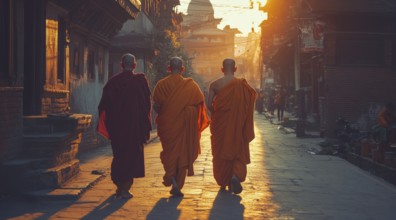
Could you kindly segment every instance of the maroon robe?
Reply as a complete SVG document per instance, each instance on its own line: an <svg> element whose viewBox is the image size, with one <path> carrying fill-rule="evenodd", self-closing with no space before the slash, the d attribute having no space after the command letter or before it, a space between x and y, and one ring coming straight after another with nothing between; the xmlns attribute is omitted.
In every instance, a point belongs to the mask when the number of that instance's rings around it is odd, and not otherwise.
<svg viewBox="0 0 396 220"><path fill-rule="evenodd" d="M98 107L99 113L99 121L97 131L104 136L110 139L113 152L113 159L111 167L111 175L112 179L115 184L124 182L137 177L144 177L145 173L144 166L144 158L143 145L149 138L151 127L151 108L150 91L148 86L148 82L144 74L134 74L131 72L122 72L111 78L105 85L100 103Z"/></svg>

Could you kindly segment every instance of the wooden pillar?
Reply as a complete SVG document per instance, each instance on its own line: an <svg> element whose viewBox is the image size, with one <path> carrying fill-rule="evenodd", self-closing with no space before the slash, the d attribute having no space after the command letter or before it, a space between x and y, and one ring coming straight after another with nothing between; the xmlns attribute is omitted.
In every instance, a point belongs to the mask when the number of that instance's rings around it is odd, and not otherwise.
<svg viewBox="0 0 396 220"><path fill-rule="evenodd" d="M299 91L301 87L301 76L300 69L301 63L300 55L301 57L300 38L299 34L297 34L295 40L294 57L295 57L294 62L295 83L295 91Z"/></svg>
<svg viewBox="0 0 396 220"><path fill-rule="evenodd" d="M24 87L24 115L37 115L41 114L43 89L45 80L45 43L46 37L45 33L46 11L46 0L39 0L33 1L29 0L25 0L25 58L24 56L25 64Z"/></svg>
<svg viewBox="0 0 396 220"><path fill-rule="evenodd" d="M14 65L15 59L15 16L14 5L14 1L9 1L9 24L8 43L9 46L8 51L8 80L10 85L11 85L15 84L16 80L15 71L15 63Z"/></svg>
<svg viewBox="0 0 396 220"><path fill-rule="evenodd" d="M314 113L318 114L319 112L319 88L318 79L319 73L318 75L319 67L319 58L318 56L314 56L311 61L312 77L312 113Z"/></svg>

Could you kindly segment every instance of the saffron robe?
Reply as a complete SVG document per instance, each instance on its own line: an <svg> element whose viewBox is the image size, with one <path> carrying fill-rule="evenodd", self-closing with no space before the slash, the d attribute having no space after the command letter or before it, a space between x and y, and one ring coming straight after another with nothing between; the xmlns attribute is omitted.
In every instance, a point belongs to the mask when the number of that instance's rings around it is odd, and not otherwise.
<svg viewBox="0 0 396 220"><path fill-rule="evenodd" d="M221 186L225 186L229 185L232 175L236 175L241 182L245 181L247 172L246 165L250 163L250 159L249 142L254 139L254 125L253 121L254 105L256 97L256 93L254 89L249 86L245 79L234 78L219 91L214 98L213 103L213 111L211 115L211 123L210 127L211 133L211 140L213 160L213 171L216 182Z"/></svg>
<svg viewBox="0 0 396 220"><path fill-rule="evenodd" d="M160 156L165 172L163 185L168 186L172 185L172 178L174 176L180 190L184 184L186 173L186 169L188 177L194 175L193 164L200 153L200 142L201 132L208 126L209 122L204 101L204 96L196 83L191 78L184 78L178 74L172 74L158 82L153 93L153 101L161 106L156 118L157 130L162 146L162 150Z"/></svg>
<svg viewBox="0 0 396 220"><path fill-rule="evenodd" d="M98 107L99 113L99 122L97 127L97 131L104 136L110 139L113 152L113 159L111 167L111 175L112 179L115 184L121 184L134 178L140 177L144 177L145 173L144 168L144 158L143 145L149 138L151 127L151 107L150 92L147 80L144 74L135 74L131 72L122 72L113 77L108 81L103 89L102 97Z"/></svg>

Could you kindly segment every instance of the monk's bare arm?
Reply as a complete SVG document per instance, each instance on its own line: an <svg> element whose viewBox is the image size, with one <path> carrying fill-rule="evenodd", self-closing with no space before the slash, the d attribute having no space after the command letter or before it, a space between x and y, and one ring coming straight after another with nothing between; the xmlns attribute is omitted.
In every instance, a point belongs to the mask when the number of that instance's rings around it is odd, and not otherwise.
<svg viewBox="0 0 396 220"><path fill-rule="evenodd" d="M210 112L213 112L213 107L212 105L213 99L215 95L215 82L211 84L210 84L208 97L207 102L207 106Z"/></svg>

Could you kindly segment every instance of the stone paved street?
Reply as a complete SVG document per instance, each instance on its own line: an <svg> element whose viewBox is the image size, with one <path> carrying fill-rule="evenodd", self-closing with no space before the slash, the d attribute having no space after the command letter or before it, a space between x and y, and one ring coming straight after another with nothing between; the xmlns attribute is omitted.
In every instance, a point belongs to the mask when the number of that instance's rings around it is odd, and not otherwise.
<svg viewBox="0 0 396 220"><path fill-rule="evenodd" d="M100 149L92 159L82 160L82 170L104 170L107 176L90 189L77 201L41 201L31 202L15 198L0 198L0 219L167 219L280 219L329 219L362 220L367 219L390 220L396 219L396 187L363 171L351 164L335 156L315 155L308 152L311 148L317 148L322 139L313 137L303 138L296 138L295 134L279 130L277 125L272 124L262 115L255 115L256 137L251 144L251 163L248 167L248 178L243 184L244 190L239 196L220 191L213 178L212 171L209 128L202 136L202 152L195 164L195 176L187 178L183 191L186 195L182 198L170 198L169 189L162 185L163 169L159 159L160 144L157 140L145 147L146 177L136 180L132 190L134 198L127 200L113 198L114 188L109 175L109 167L111 159L111 151L109 147Z"/></svg>

